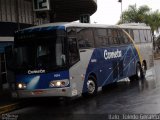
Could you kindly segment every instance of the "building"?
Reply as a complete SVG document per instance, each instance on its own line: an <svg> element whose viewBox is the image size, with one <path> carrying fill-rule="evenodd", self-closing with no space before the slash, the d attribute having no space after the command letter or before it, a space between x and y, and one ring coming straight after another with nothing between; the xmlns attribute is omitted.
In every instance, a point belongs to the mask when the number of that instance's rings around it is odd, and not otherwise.
<svg viewBox="0 0 160 120"><path fill-rule="evenodd" d="M13 36L15 31L28 27L45 23L52 22L62 22L66 21L66 22L78 20L81 16L86 15L92 15L97 9L97 0L47 0L0 0L0 91L4 88L8 88L8 84L9 82L7 78L6 60L4 51L6 46L13 44L14 39ZM37 1L40 3L44 2L49 1L49 5L50 9L49 10L41 11L36 11L33 9L35 6L34 2Z"/></svg>

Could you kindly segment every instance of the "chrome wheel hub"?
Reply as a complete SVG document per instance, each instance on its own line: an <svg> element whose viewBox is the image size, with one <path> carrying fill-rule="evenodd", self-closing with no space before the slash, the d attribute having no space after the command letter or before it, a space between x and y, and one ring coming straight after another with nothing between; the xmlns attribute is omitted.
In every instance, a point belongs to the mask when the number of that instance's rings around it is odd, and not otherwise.
<svg viewBox="0 0 160 120"><path fill-rule="evenodd" d="M92 80L88 80L87 85L88 93L93 94L95 90L95 86L96 88L94 81Z"/></svg>
<svg viewBox="0 0 160 120"><path fill-rule="evenodd" d="M139 68L137 71L138 78L139 77L140 78L141 77L141 73Z"/></svg>

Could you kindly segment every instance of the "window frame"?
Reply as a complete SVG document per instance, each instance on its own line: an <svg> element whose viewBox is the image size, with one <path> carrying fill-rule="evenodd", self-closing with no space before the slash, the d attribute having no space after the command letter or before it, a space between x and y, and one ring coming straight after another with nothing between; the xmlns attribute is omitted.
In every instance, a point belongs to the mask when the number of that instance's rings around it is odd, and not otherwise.
<svg viewBox="0 0 160 120"><path fill-rule="evenodd" d="M76 37L67 36L68 48L68 55L69 65L70 67L74 65L75 64L80 61L80 55L78 46L78 42L76 38ZM68 40L72 39L73 40L74 39L76 43L76 52L77 56L76 60L72 61L72 53L70 56L70 41ZM75 48L74 46L73 48Z"/></svg>

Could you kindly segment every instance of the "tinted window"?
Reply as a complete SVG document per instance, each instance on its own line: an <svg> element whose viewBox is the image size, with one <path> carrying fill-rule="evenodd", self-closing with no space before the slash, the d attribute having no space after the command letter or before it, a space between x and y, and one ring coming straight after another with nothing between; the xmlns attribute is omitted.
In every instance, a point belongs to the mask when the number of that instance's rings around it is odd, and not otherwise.
<svg viewBox="0 0 160 120"><path fill-rule="evenodd" d="M140 41L139 31L137 30L133 30L134 37L134 41L137 43L141 42Z"/></svg>
<svg viewBox="0 0 160 120"><path fill-rule="evenodd" d="M122 40L124 41L120 41L126 44L131 43L131 41L129 37L128 37L130 34L128 29L126 29L120 33L122 33Z"/></svg>
<svg viewBox="0 0 160 120"><path fill-rule="evenodd" d="M107 29L107 35L109 43L109 44L113 45L111 44L114 44L114 42L112 38L112 29Z"/></svg>
<svg viewBox="0 0 160 120"><path fill-rule="evenodd" d="M75 28L67 28L67 32L68 36L75 36L76 35L76 31Z"/></svg>
<svg viewBox="0 0 160 120"><path fill-rule="evenodd" d="M57 36L51 37L47 36L49 37L34 38L34 41L31 42L27 40L24 40L23 43L19 43L15 44L14 58L15 62L16 70L21 71L28 69L43 68L47 69L45 70L49 70L58 69L64 67L66 64L66 41L65 37Z"/></svg>
<svg viewBox="0 0 160 120"><path fill-rule="evenodd" d="M118 31L118 37L120 44L124 44L125 42L124 33L120 28Z"/></svg>
<svg viewBox="0 0 160 120"><path fill-rule="evenodd" d="M140 41L143 42L147 42L145 41L144 30L139 30L140 36Z"/></svg>
<svg viewBox="0 0 160 120"><path fill-rule="evenodd" d="M96 29L95 34L96 34L95 38L96 46L99 47L104 47L108 45L109 41L109 37L107 35L107 30L105 29Z"/></svg>
<svg viewBox="0 0 160 120"><path fill-rule="evenodd" d="M147 30L148 41L151 42L152 41L152 37L151 32L150 30Z"/></svg>
<svg viewBox="0 0 160 120"><path fill-rule="evenodd" d="M148 42L147 30L144 30L144 34L145 42Z"/></svg>
<svg viewBox="0 0 160 120"><path fill-rule="evenodd" d="M80 49L85 48L90 48L94 47L94 42L93 33L91 28L77 28L77 36L78 44Z"/></svg>
<svg viewBox="0 0 160 120"><path fill-rule="evenodd" d="M97 29L97 35L100 36L104 36L105 38L106 34L106 29Z"/></svg>
<svg viewBox="0 0 160 120"><path fill-rule="evenodd" d="M79 61L80 57L79 59L79 51L78 50L76 38L68 38L69 46L69 59L70 65L72 65L78 61Z"/></svg>
<svg viewBox="0 0 160 120"><path fill-rule="evenodd" d="M128 36L124 33L123 35L124 43L126 44L131 42Z"/></svg>
<svg viewBox="0 0 160 120"><path fill-rule="evenodd" d="M118 38L118 34L117 29L112 29L112 39L114 44L119 44Z"/></svg>
<svg viewBox="0 0 160 120"><path fill-rule="evenodd" d="M131 29L125 29L126 32L130 35L132 39L134 39L133 30Z"/></svg>
<svg viewBox="0 0 160 120"><path fill-rule="evenodd" d="M133 29L129 30L129 33L132 39L134 39L133 30L131 30Z"/></svg>

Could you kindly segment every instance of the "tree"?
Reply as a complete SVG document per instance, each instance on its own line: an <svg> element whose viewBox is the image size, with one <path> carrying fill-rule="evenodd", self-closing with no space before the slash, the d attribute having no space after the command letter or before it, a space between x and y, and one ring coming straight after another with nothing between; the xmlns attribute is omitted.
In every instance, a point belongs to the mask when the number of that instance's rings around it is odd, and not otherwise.
<svg viewBox="0 0 160 120"><path fill-rule="evenodd" d="M160 13L157 9L157 11L151 11L151 10L148 6L144 5L145 6L139 6L141 7L137 8L136 4L134 5L130 5L128 8L128 10L124 11L121 16L122 17L123 15L123 23L140 23L144 23L150 26L152 31L153 36L154 35L154 31L158 31L158 29L160 26ZM118 23L119 24L121 24L122 23L121 19Z"/></svg>
<svg viewBox="0 0 160 120"><path fill-rule="evenodd" d="M136 4L134 5L130 5L127 11L125 11L121 14L123 14L123 21L128 23L129 22L134 22L138 23L139 22L144 22L144 19L146 15L150 10L151 9L147 6L142 6L138 9L137 10Z"/></svg>
<svg viewBox="0 0 160 120"><path fill-rule="evenodd" d="M155 30L157 33L160 26L160 13L157 9L157 11L152 12L148 15L146 16L145 23L150 26L152 30L152 33L153 35Z"/></svg>

